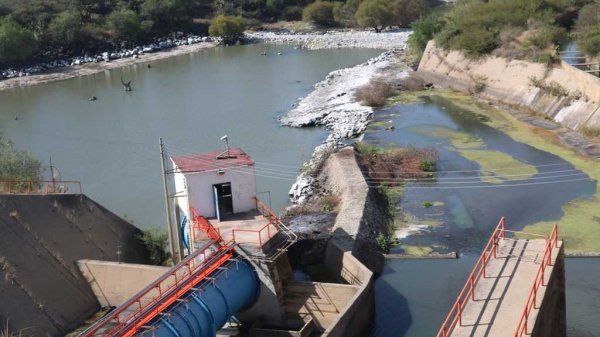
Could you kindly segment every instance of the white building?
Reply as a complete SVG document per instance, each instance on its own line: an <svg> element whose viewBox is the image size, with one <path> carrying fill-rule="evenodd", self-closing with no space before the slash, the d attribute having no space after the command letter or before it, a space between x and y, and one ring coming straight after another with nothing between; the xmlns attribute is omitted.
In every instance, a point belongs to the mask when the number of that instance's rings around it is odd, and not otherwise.
<svg viewBox="0 0 600 337"><path fill-rule="evenodd" d="M215 218L220 221L229 215L251 211L256 209L256 183L254 167L254 161L244 152L238 148L233 148L227 151L216 151L188 156L172 156L176 196L175 201L175 212L178 225L183 223L190 218L190 208L194 208L198 214L206 218Z"/></svg>

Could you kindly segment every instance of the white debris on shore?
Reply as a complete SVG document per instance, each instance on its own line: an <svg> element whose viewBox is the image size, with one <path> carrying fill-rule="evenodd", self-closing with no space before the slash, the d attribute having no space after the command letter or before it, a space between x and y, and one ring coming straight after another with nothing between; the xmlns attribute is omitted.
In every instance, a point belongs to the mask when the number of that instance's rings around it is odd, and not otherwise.
<svg viewBox="0 0 600 337"><path fill-rule="evenodd" d="M299 45L303 48L314 50L321 49L344 48L360 48L383 49L388 50L394 48L403 48L406 44L409 35L412 32L408 30L397 30L378 33L371 30L361 31L347 30L345 31L333 31L302 33L296 33L292 31L272 32L249 32L245 34L245 38L249 41L260 43L275 44L284 44Z"/></svg>
<svg viewBox="0 0 600 337"><path fill-rule="evenodd" d="M81 56L50 61L31 66L14 69L10 68L8 69L0 70L0 80L13 78L30 76L45 71L81 65L88 63L92 63L109 62L113 60L128 58L136 58L144 54L157 52L180 46L211 42L219 42L221 40L205 36L191 35L180 35L176 37L162 38L157 38L151 43L127 49L121 49L92 54L85 53Z"/></svg>
<svg viewBox="0 0 600 337"><path fill-rule="evenodd" d="M315 192L317 186L316 175L323 162L333 150L347 140L359 137L365 130L373 114L373 109L356 101L355 94L358 89L368 83L374 78L381 76L382 70L390 67L394 56L404 50L399 49L386 52L377 57L355 67L337 70L330 73L325 80L315 85L315 90L300 101L296 107L280 119L281 123L286 126L297 127L324 125L331 131L324 143L316 148L310 161L305 164L306 169L297 179L289 192L291 201L296 204L301 204L311 197ZM398 76L408 76L408 72L401 72Z"/></svg>

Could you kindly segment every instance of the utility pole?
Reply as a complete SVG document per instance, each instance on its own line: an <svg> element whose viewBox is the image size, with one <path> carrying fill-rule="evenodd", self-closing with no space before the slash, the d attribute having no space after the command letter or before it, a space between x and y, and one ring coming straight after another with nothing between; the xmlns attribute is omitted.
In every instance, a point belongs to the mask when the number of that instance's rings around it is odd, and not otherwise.
<svg viewBox="0 0 600 337"><path fill-rule="evenodd" d="M173 262L175 264L179 263L181 258L179 246L177 232L175 232L172 224L171 213L171 209L169 197L168 188L166 166L166 161L164 148L164 144L162 138L159 138L160 148L161 163L166 206L168 231L169 245Z"/></svg>

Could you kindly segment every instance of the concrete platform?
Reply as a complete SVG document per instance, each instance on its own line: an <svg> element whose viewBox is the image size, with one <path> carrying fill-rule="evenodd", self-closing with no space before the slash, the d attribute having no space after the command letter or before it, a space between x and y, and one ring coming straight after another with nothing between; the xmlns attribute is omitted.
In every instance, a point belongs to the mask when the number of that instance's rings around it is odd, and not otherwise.
<svg viewBox="0 0 600 337"><path fill-rule="evenodd" d="M239 213L228 216L220 221L216 219L207 219L219 232L221 236L226 242L235 239L236 243L260 246L264 245L269 239L277 234L278 230L276 226L271 224L267 226L269 222L259 211L252 211L251 212Z"/></svg>
<svg viewBox="0 0 600 337"><path fill-rule="evenodd" d="M469 300L465 305L462 316L462 325L457 324L450 337L512 337L517 328L544 255L546 241L542 239L532 240L507 239L500 240L497 258L491 258L486 267L486 277L479 280L475 287L475 300ZM534 326L539 309L533 309L528 319L529 333ZM546 290L546 286L540 286L537 295L536 308L540 306ZM559 240L558 247L554 248L551 254L553 265L557 258L562 244ZM547 266L545 273L545 280L547 283L554 266Z"/></svg>

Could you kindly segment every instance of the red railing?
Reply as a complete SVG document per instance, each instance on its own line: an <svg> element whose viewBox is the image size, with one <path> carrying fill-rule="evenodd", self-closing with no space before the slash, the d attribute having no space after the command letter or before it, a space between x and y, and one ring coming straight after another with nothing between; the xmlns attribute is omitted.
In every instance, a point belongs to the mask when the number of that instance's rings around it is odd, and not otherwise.
<svg viewBox="0 0 600 337"><path fill-rule="evenodd" d="M255 197L256 208L268 221L266 225L258 229L239 229L237 228L232 230L233 240L237 243L252 244L256 244L261 247L280 231L280 221L277 215L272 212L267 205ZM248 234L250 235L243 235Z"/></svg>
<svg viewBox="0 0 600 337"><path fill-rule="evenodd" d="M191 234L192 232L192 242L196 242L196 231L201 231L207 235L208 239L217 242L223 242L223 240L218 229L211 225L208 220L198 214L194 208L191 208L191 211L193 224Z"/></svg>
<svg viewBox="0 0 600 337"><path fill-rule="evenodd" d="M60 194L77 193L82 194L82 187L80 181L42 181L20 180L0 180L0 194Z"/></svg>
<svg viewBox="0 0 600 337"><path fill-rule="evenodd" d="M211 241L200 249L195 251L161 277L145 288L125 303L80 335L81 337L110 336L128 337L134 335L149 322L156 317L182 296L233 257L233 246L223 245L215 241Z"/></svg>
<svg viewBox="0 0 600 337"><path fill-rule="evenodd" d="M528 321L532 309L537 309L537 295L538 291L541 286L546 286L545 281L545 272L547 266L552 266L552 250L558 246L558 227L555 223L552 232L546 239L545 251L528 298L516 330L513 337L519 337L528 334Z"/></svg>
<svg viewBox="0 0 600 337"><path fill-rule="evenodd" d="M498 245L500 240L505 238L505 218L502 217L487 243L473 270L467 279L467 280L458 297L438 333L436 337L447 337L451 335L457 323L462 326L462 313L466 304L470 299L475 301L475 286L481 277L486 277L486 267L488 262L493 255L494 259L497 255Z"/></svg>

